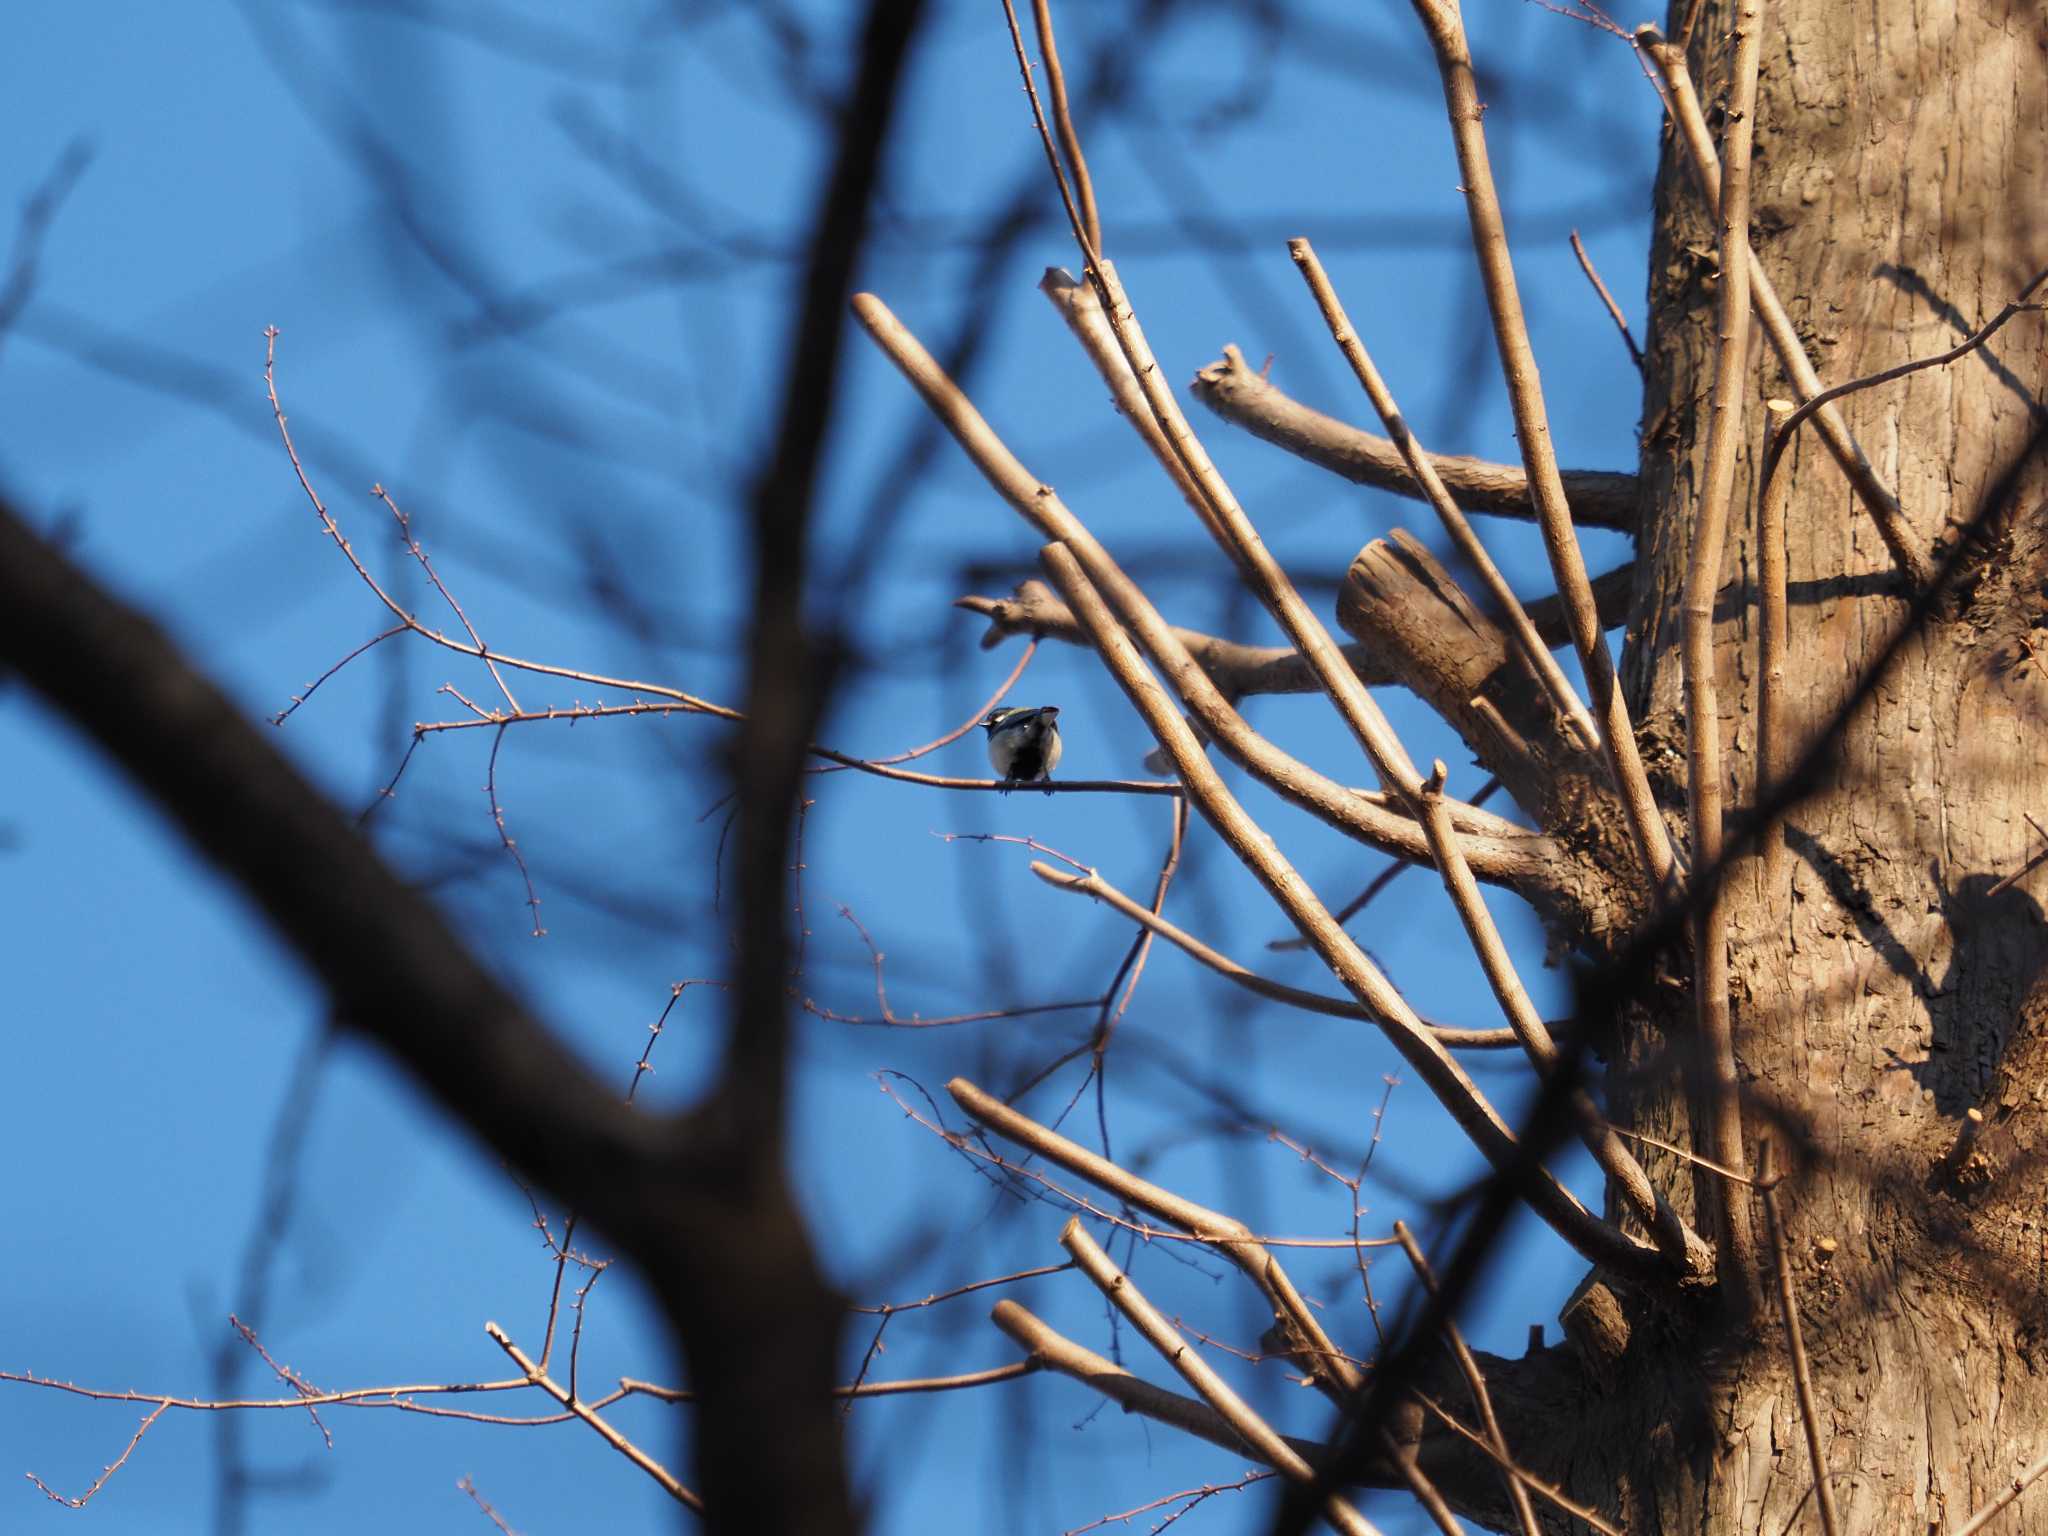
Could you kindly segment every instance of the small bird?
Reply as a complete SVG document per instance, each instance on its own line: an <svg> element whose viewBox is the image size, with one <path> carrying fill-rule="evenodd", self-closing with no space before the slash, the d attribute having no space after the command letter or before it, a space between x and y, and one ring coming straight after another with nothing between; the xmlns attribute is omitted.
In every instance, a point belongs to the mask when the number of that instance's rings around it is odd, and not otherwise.
<svg viewBox="0 0 2048 1536"><path fill-rule="evenodd" d="M1062 745L1056 724L1059 708L1043 706L1027 708L1007 707L992 710L981 723L988 734L988 755L995 772L1004 780L1005 788L1032 783L1045 784L1061 757Z"/></svg>

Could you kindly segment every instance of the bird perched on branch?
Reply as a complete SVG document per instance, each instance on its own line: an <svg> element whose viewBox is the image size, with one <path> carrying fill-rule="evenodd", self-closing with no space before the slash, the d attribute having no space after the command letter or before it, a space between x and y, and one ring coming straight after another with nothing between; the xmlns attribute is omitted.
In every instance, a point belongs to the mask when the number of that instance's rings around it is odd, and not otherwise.
<svg viewBox="0 0 2048 1536"><path fill-rule="evenodd" d="M1026 708L1006 707L992 710L981 723L988 734L988 755L992 766L1004 782L1006 790L1019 784L1044 783L1060 760L1062 745L1056 724L1059 708L1043 706Z"/></svg>

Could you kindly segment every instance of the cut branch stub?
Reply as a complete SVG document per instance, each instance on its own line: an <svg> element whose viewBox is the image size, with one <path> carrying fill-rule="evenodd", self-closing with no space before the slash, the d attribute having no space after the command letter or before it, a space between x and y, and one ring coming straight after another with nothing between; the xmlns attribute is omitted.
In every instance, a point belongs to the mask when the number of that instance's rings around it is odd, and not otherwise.
<svg viewBox="0 0 2048 1536"><path fill-rule="evenodd" d="M1389 540L1374 540L1356 556L1339 591L1337 622L1455 728L1521 807L1572 856L1575 930L1552 934L1559 943L1605 950L1629 932L1647 911L1648 893L1631 850L1627 824L1599 760L1569 739L1548 700L1509 646L1505 631L1484 615L1420 542L1398 529Z"/></svg>

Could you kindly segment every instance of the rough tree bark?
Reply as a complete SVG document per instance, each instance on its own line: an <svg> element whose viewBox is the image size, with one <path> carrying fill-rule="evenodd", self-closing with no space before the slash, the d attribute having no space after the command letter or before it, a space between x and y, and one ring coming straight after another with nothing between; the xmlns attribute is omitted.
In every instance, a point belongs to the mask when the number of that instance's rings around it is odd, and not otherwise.
<svg viewBox="0 0 2048 1536"><path fill-rule="evenodd" d="M1786 818L1783 888L1770 888L1761 859L1735 871L1729 895L1732 995L1750 1149L1767 1130L1795 1149L1784 1201L1829 1474L1847 1531L1949 1530L2048 1447L2048 1378L2040 1356L2048 1230L2039 1194L2048 986L2040 872L1993 893L2032 853L2024 814L2048 803L2047 685L2031 649L2048 614L2048 412L2042 404L2042 317L2028 314L1963 361L1848 397L1841 408L1927 551L1953 549L1959 527L1984 520L1985 553L1960 555L1960 604L1914 637L1830 750L1825 785ZM2040 178L2048 166L2047 25L2036 7L1772 0L1765 12L1752 239L1827 384L1949 348L2014 296L2048 257ZM1552 1470L1576 1493L1641 1531L1737 1536L1819 1528L1783 1338L1775 1319L1728 1323L1615 1287L1621 1325L1581 1330L1591 1360ZM1638 588L1625 664L1648 760L1669 766L1668 805L1683 806L1678 605L1700 473L1713 354L1713 227L1674 147L1666 144L1652 261ZM1844 703L1908 615L1908 592L1840 470L1808 432L1787 460L1792 750ZM1723 748L1734 806L1751 802L1757 781L1755 527L1739 515L1729 529L1717 636ZM1673 1143L1687 1141L1685 1096L1666 1067L1690 1043L1691 1015L1675 989L1644 989L1611 1063L1615 1118ZM1693 31L1692 63L1710 112L1725 97L1731 4L1708 0ZM1650 1173L1680 1210L1693 1210L1695 1170L1646 1150ZM1759 412L1751 405L1735 505L1752 505ZM1753 347L1765 394L1792 393L1760 337ZM1964 1158L1948 1157L1972 1108L1988 1127ZM2026 1506L1993 1529L2022 1530Z"/></svg>

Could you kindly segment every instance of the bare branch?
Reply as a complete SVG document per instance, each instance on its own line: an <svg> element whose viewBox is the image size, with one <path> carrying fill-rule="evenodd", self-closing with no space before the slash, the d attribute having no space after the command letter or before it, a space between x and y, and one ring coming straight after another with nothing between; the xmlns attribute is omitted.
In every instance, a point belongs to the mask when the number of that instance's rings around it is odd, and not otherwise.
<svg viewBox="0 0 2048 1536"><path fill-rule="evenodd" d="M1195 805L1342 982L1374 1012L1383 1030L1496 1169L1516 1169L1518 1190L1556 1230L1590 1259L1640 1274L1670 1275L1655 1251L1596 1219L1545 1170L1523 1168L1513 1133L1373 963L1333 919L1266 834L1230 794L1185 723L1155 683L1065 546L1052 544L1040 552L1043 563L1089 633L1109 669L1173 761Z"/></svg>
<svg viewBox="0 0 2048 1536"><path fill-rule="evenodd" d="M1785 657L1788 647L1787 555L1785 509L1786 485L1765 478L1757 489L1756 520L1759 650L1758 671L1756 804L1768 803L1794 759L1786 713ZM1762 871L1768 900L1778 900L1787 891L1784 842L1777 826L1761 830ZM1791 403L1773 398L1765 402L1764 461L1770 462L1773 442L1782 435Z"/></svg>
<svg viewBox="0 0 2048 1536"><path fill-rule="evenodd" d="M1522 1487L1534 1490L1548 1502L1579 1520L1603 1536L1625 1536L1616 1527L1606 1521L1595 1511L1567 1496L1555 1485L1502 1458L1486 1436L1469 1428L1427 1395L1417 1394L1425 1408L1445 1427L1491 1459L1498 1468ZM1534 1324L1532 1329L1540 1332L1541 1324Z"/></svg>
<svg viewBox="0 0 2048 1536"><path fill-rule="evenodd" d="M1137 902L1093 871L1077 876L1036 861L1031 872L1054 887L1092 896L1144 927L1175 944L1192 957L1255 994L1307 1011L1333 1017L1373 1020L1372 1011L1353 1001L1330 997L1283 984L1251 972ZM1519 1043L1513 1029L1469 1030L1428 1023L1427 1027L1441 1044L1454 1049L1512 1049Z"/></svg>
<svg viewBox="0 0 2048 1536"><path fill-rule="evenodd" d="M1146 597L1050 488L1033 478L930 355L875 295L859 294L853 302L855 314L1005 500L1047 538L1063 543L1082 561L1092 583L1115 602L1120 617L1145 646L1205 730L1230 757L1278 793L1343 832L1380 849L1420 859L1428 857L1428 840L1416 822L1368 802L1288 755L1251 729L1186 650ZM1545 861L1531 842L1515 846L1477 843L1465 851L1476 872L1544 899L1554 893L1556 852Z"/></svg>
<svg viewBox="0 0 2048 1536"><path fill-rule="evenodd" d="M1642 764L1632 724L1600 624L1553 449L1537 366L1530 343L1482 128L1483 113L1461 17L1454 0L1412 0L1438 61L1473 236L1530 489L1553 573L1571 620L1573 635L1609 762L1652 891L1670 892L1676 880L1676 857Z"/></svg>
<svg viewBox="0 0 2048 1536"><path fill-rule="evenodd" d="M1570 243L1581 268L1602 304L1612 319L1637 370L1640 374L1645 368L1643 353L1631 334L1625 315L1600 277L1576 229L1570 232Z"/></svg>
<svg viewBox="0 0 2048 1536"><path fill-rule="evenodd" d="M518 1536L511 1526L481 1494L470 1477L465 1476L457 1482L458 1489L470 1497L480 1511L503 1536Z"/></svg>
<svg viewBox="0 0 2048 1536"><path fill-rule="evenodd" d="M1247 1449L1243 1440L1214 1408L1201 1401L1161 1388L1062 1335L1016 1301L1004 1300L992 1308L991 1319L1041 1366L1079 1381L1125 1409L1178 1429L1240 1455ZM1312 1462L1327 1454L1326 1448L1313 1442L1283 1436L1294 1453Z"/></svg>
<svg viewBox="0 0 2048 1536"><path fill-rule="evenodd" d="M2015 298L2002 307L1996 315L1958 345L1943 352L1909 361L1827 389L1806 400L1783 423L1779 436L1764 457L1760 495L1770 491L1779 463L1797 429L1817 412L1825 414L1834 401L1858 391L1897 380L1922 370L1955 362L1985 344L2005 324L2020 313L2039 310L2044 306L2029 301L2048 279L2048 267L2032 276Z"/></svg>
<svg viewBox="0 0 2048 1536"><path fill-rule="evenodd" d="M2024 1469L1996 1499L1968 1519L1952 1536L1974 1536L2024 1493L2026 1489L2048 1472L2048 1455L2044 1455Z"/></svg>
<svg viewBox="0 0 2048 1536"><path fill-rule="evenodd" d="M1473 567L1516 643L1523 660L1560 715L1577 732L1583 745L1598 750L1598 729L1514 593L1407 426L1394 399L1344 309L1325 270L1307 239L1294 239L1288 246L1336 341L1398 450L1459 552Z"/></svg>
<svg viewBox="0 0 2048 1536"><path fill-rule="evenodd" d="M966 1113L998 1134L1110 1192L1129 1205L1150 1212L1213 1247L1245 1273L1266 1297L1292 1336L1293 1359L1314 1380L1340 1399L1363 1382L1359 1371L1332 1342L1271 1251L1242 1222L1189 1201L1143 1179L1036 1122L962 1077L947 1083L948 1092Z"/></svg>
<svg viewBox="0 0 2048 1536"><path fill-rule="evenodd" d="M1042 1367L1039 1362L1026 1360L984 1370L939 1377L870 1381L865 1380L833 1388L833 1396L843 1399L966 1390L1018 1379ZM626 1376L618 1383L622 1392L674 1403L694 1403L700 1400L696 1393ZM1070 1265L1050 1266L1054 1270L1064 1270Z"/></svg>
<svg viewBox="0 0 2048 1536"><path fill-rule="evenodd" d="M1256 646L1176 626L1171 631L1228 701L1254 695L1317 693L1322 689L1304 658L1290 646ZM986 650L1010 635L1055 639L1072 644L1086 644L1070 612L1043 583L1033 578L1021 582L1011 597L962 596L953 605L988 618L991 626L981 643ZM1594 578L1594 591L1603 625L1614 628L1627 620L1635 567L1628 564ZM1352 643L1339 648L1356 675L1366 684L1413 686L1411 677L1401 675L1373 645ZM1558 598L1551 596L1530 601L1525 605L1538 634L1549 647L1571 643Z"/></svg>
<svg viewBox="0 0 2048 1536"><path fill-rule="evenodd" d="M136 1430L117 1458L103 1470L81 1495L74 1497L60 1494L33 1473L25 1474L35 1487L53 1501L74 1509L83 1509L101 1490L130 1457L148 1431L172 1404L160 1401L155 1408L141 1420Z"/></svg>
<svg viewBox="0 0 2048 1536"><path fill-rule="evenodd" d="M642 1450L595 1411L593 1407L556 1382L534 1361L521 1350L495 1322L486 1324L486 1333L526 1375L528 1381L541 1389L593 1429L614 1449L644 1472L678 1502L700 1514L704 1512L703 1501L696 1493L685 1486L659 1462Z"/></svg>
<svg viewBox="0 0 2048 1536"><path fill-rule="evenodd" d="M1247 1448L1297 1482L1314 1482L1315 1470L1237 1394L1116 1266L1075 1217L1070 1219L1059 1238L1081 1268L1111 1302L1229 1425ZM1342 1496L1332 1495L1325 1506L1326 1516L1338 1530L1350 1536L1376 1536L1376 1530Z"/></svg>
<svg viewBox="0 0 2048 1536"><path fill-rule="evenodd" d="M1732 87L1724 138L1724 166L1718 220L1721 279L1717 302L1717 344L1701 495L1694 522L1683 596L1682 654L1688 742L1688 801L1692 854L1696 867L1716 867L1722 862L1724 793L1715 651L1715 614L1737 450L1742 442L1750 318L1750 172L1761 34L1761 0L1737 0ZM1722 1166L1741 1174L1746 1167L1729 995L1725 882L1715 882L1693 902L1694 997L1700 1048L1695 1057L1694 1141ZM1719 1278L1729 1299L1751 1294L1757 1281L1756 1246L1747 1203L1717 1181L1697 1185L1698 1204L1718 1237Z"/></svg>
<svg viewBox="0 0 2048 1536"><path fill-rule="evenodd" d="M1222 359L1199 370L1191 386L1195 398L1227 422L1355 483L1420 500L1421 492L1396 446L1389 440L1314 410L1292 398L1247 364L1239 348L1226 345ZM1530 500L1527 473L1520 467L1457 456L1431 455L1431 463L1459 504L1472 512L1530 520L1536 515ZM1636 476L1614 471L1565 470L1560 473L1576 524L1633 533L1640 517Z"/></svg>
<svg viewBox="0 0 2048 1536"><path fill-rule="evenodd" d="M1056 43L1049 0L1033 0L1034 23L1043 61L1054 121L1079 204L1081 221L1090 246L1099 252L1103 246L1101 226L1092 183L1071 113L1068 93Z"/></svg>
<svg viewBox="0 0 2048 1536"><path fill-rule="evenodd" d="M90 164L94 152L90 141L80 136L68 142L39 186L24 202L4 280L0 280L0 347L34 296L42 253L57 214Z"/></svg>

